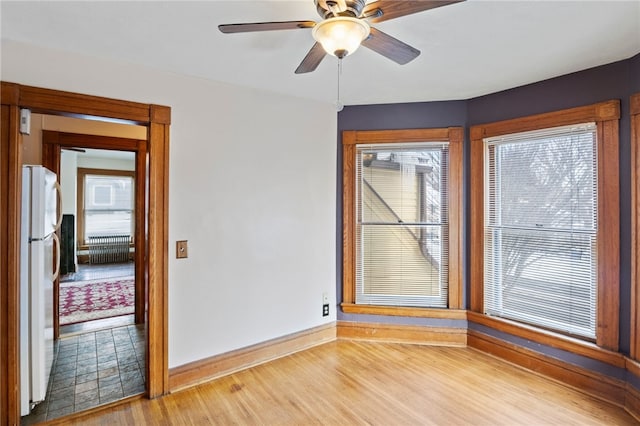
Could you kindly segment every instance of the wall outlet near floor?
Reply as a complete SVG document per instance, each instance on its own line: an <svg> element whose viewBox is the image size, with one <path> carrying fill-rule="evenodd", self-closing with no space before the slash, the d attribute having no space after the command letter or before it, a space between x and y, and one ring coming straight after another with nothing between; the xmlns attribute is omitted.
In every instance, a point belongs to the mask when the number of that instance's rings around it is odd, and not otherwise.
<svg viewBox="0 0 640 426"><path fill-rule="evenodd" d="M322 316L325 317L329 315L329 304L323 304Z"/></svg>

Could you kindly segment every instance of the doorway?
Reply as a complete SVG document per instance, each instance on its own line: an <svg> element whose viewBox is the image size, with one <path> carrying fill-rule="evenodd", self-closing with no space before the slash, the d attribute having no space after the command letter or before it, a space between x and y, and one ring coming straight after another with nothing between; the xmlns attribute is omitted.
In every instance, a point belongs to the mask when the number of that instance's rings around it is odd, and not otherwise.
<svg viewBox="0 0 640 426"><path fill-rule="evenodd" d="M59 172L63 202L63 215L60 238L61 252L59 289L59 336L64 336L134 323L135 303L135 264L136 242L135 236L136 216L135 204L136 191L135 152L116 150L94 149L77 146L61 148L60 168Z"/></svg>
<svg viewBox="0 0 640 426"><path fill-rule="evenodd" d="M144 392L146 371L145 348L146 344L145 321L144 265L145 245L141 244L145 214L144 167L142 159L146 159L147 140L41 130L42 137L35 141L29 138L30 145L40 141L42 148L42 164L58 176L61 188L63 220L60 233L61 275L54 283L54 333L56 337L54 359L45 400L34 407L30 415L22 418L23 424L52 420L63 416L95 407ZM98 128L90 121L33 114L44 128L85 128L106 133L127 134L125 125L109 123Z"/></svg>
<svg viewBox="0 0 640 426"><path fill-rule="evenodd" d="M0 273L3 282L7 283L0 291L0 341L9 343L0 346L0 423L16 424L20 422L20 402L18 326L20 314L19 305L19 262L20 256L18 232L20 225L21 210L20 206L22 153L22 137L19 132L20 108L27 108L34 112L101 120L113 120L141 125L146 128L148 148L146 156L137 160L144 164L145 188L147 204L142 240L147 253L142 262L142 284L146 290L148 305L143 311L146 316L145 366L147 381L145 385L147 397L152 398L168 393L169 387L168 372L167 319L168 205L168 152L169 144L170 108L162 106L131 102L1 82L2 96L2 117L0 153L0 183L4 208L0 216L0 254L10 262L1 262Z"/></svg>

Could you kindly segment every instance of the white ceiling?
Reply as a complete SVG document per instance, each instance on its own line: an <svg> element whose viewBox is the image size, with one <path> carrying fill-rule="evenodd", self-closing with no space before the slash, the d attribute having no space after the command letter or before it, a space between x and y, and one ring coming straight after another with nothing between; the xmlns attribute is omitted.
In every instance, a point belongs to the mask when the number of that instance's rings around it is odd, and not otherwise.
<svg viewBox="0 0 640 426"><path fill-rule="evenodd" d="M466 99L538 81L631 57L640 52L640 1L467 1L376 24L377 28L421 50L422 55L402 67L364 47L345 59L340 83L342 101L348 105ZM223 23L299 20L320 20L312 0L280 1L175 1L165 2L143 1L70 2L64 1L33 2L1 0L1 38L146 65L157 69L334 103L337 91L337 59L327 56L315 72L295 76L294 71L313 43L310 29L222 35L216 26Z"/></svg>

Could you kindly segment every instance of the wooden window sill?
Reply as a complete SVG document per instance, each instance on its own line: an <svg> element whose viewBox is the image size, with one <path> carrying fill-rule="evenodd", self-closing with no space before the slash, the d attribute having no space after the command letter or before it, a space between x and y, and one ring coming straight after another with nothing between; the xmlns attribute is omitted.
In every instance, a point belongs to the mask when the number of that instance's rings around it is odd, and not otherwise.
<svg viewBox="0 0 640 426"><path fill-rule="evenodd" d="M350 303L342 303L341 306L344 313L355 314L363 314L380 315L397 316L427 318L448 319L463 320L467 320L467 311L459 309L431 308L407 307L384 306L370 305L362 305Z"/></svg>

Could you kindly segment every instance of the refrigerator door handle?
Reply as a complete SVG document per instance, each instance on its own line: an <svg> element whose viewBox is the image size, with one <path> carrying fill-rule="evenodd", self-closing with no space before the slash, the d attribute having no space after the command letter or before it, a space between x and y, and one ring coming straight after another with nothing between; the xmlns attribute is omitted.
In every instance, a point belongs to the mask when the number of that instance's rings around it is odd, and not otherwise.
<svg viewBox="0 0 640 426"><path fill-rule="evenodd" d="M58 216L57 221L54 227L55 231L59 230L63 219L62 200L62 194L61 187L59 183L60 182L55 181L54 186L56 190L58 198L56 203ZM59 241L58 244L59 246Z"/></svg>
<svg viewBox="0 0 640 426"><path fill-rule="evenodd" d="M58 278L60 270L61 250L60 242L59 238L55 232L51 234L54 242L55 249L56 255L55 266L55 270L53 274L52 281L54 281Z"/></svg>

